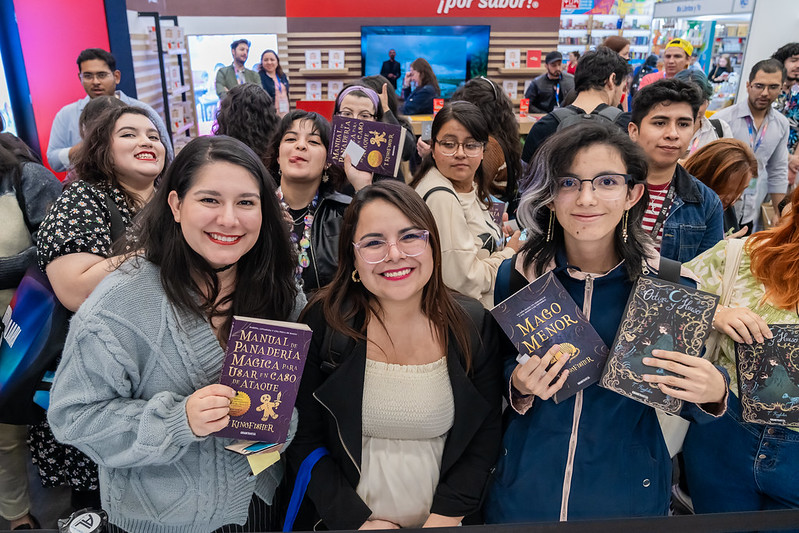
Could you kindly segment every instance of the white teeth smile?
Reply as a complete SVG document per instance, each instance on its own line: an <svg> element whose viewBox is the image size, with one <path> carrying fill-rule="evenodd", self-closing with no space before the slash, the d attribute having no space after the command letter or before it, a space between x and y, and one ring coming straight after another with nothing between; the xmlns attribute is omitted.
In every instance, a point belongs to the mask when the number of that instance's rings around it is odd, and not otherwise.
<svg viewBox="0 0 799 533"><path fill-rule="evenodd" d="M411 271L410 267L405 269L397 271L387 272L381 274L385 277L390 278L394 278L404 276L410 273Z"/></svg>
<svg viewBox="0 0 799 533"><path fill-rule="evenodd" d="M223 242L233 242L237 241L240 237L233 237L225 236L218 234L211 233L210 235L212 239L217 240Z"/></svg>
<svg viewBox="0 0 799 533"><path fill-rule="evenodd" d="M148 153L141 153L143 154L139 154L135 155L135 158L139 159L154 160L155 158L156 157L152 154Z"/></svg>

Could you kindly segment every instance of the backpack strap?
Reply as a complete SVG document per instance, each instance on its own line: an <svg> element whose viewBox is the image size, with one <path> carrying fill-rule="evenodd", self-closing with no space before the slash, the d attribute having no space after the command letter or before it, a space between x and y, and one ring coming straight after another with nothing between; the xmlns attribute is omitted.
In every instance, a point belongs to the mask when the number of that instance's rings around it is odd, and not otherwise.
<svg viewBox="0 0 799 533"><path fill-rule="evenodd" d="M114 202L109 193L105 193L105 203L110 215L110 226L111 240L112 242L116 241L125 234L126 228L120 212L117 206Z"/></svg>
<svg viewBox="0 0 799 533"><path fill-rule="evenodd" d="M438 186L432 188L424 194L422 198L426 202L430 195L435 192L441 191L445 191L449 193L458 198L457 194L451 189L443 186Z"/></svg>
<svg viewBox="0 0 799 533"><path fill-rule="evenodd" d="M661 256L659 265L658 276L661 279L675 283L680 283L680 279L681 263Z"/></svg>
<svg viewBox="0 0 799 533"><path fill-rule="evenodd" d="M713 127L715 131L718 138L720 139L724 137L724 133L722 125L720 119L709 119L709 121Z"/></svg>
<svg viewBox="0 0 799 533"><path fill-rule="evenodd" d="M592 114L595 114L615 123L618 118L623 112L619 107L607 106L600 111Z"/></svg>
<svg viewBox="0 0 799 533"><path fill-rule="evenodd" d="M320 365L322 372L328 375L333 373L337 369L344 354L352 350L355 340L328 326L325 331L322 346L325 349L328 356ZM351 328L354 324L354 318L347 322Z"/></svg>
<svg viewBox="0 0 799 533"><path fill-rule="evenodd" d="M557 107L550 113L557 121L559 125L565 120L571 117L578 115L578 112L573 109L569 107Z"/></svg>
<svg viewBox="0 0 799 533"><path fill-rule="evenodd" d="M498 269L494 293L494 305L498 304L522 288L529 284L527 280L515 267L518 255L518 253L503 261Z"/></svg>

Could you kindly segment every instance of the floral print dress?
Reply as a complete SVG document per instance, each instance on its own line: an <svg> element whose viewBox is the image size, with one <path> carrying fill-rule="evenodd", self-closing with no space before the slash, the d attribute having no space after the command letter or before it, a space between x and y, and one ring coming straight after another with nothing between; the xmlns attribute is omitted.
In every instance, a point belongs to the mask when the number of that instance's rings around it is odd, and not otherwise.
<svg viewBox="0 0 799 533"><path fill-rule="evenodd" d="M106 203L106 197L110 196L119 211L126 228L130 226L133 215L121 191L116 188L95 185L82 181L76 181L61 194L40 226L38 236L38 263L43 271L55 258L74 253L89 253L105 257L112 257L111 215ZM75 448L56 441L46 420L36 425L30 426L28 439L33 463L38 466L43 486L50 487L65 485L80 491L90 491L99 489L97 466L86 456Z"/></svg>

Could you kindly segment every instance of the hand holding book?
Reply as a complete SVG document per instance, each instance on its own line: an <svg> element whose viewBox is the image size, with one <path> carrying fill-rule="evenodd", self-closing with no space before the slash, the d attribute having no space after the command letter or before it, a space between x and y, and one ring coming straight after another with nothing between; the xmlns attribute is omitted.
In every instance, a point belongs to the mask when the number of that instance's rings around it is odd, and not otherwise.
<svg viewBox="0 0 799 533"><path fill-rule="evenodd" d="M739 307L727 307L719 306L713 320L713 328L729 336L734 341L739 343L752 344L753 339L758 343L763 343L765 339L771 339L773 336L768 326L761 316L747 308Z"/></svg>
<svg viewBox="0 0 799 533"><path fill-rule="evenodd" d="M524 396L533 395L544 400L549 399L562 388L570 372L563 369L570 356L561 352L560 345L556 344L549 348L542 358L532 355L523 364L519 364L513 372L511 378L513 387ZM557 361L549 367L553 360ZM557 376L563 370L562 375Z"/></svg>
<svg viewBox="0 0 799 533"><path fill-rule="evenodd" d="M642 378L650 384L658 388L664 393L672 397L697 404L712 404L721 402L726 394L727 385L723 376L708 360L673 351L661 350L652 350L652 357L644 357L642 361L644 365L665 370L674 374L643 374Z"/></svg>
<svg viewBox="0 0 799 533"><path fill-rule="evenodd" d="M203 437L221 430L227 426L229 422L230 399L236 395L235 391L229 386L218 384L212 384L198 390L189 396L186 403L186 411L189 427L196 436Z"/></svg>
<svg viewBox="0 0 799 533"><path fill-rule="evenodd" d="M356 192L367 186L372 184L373 178L373 173L357 169L353 166L350 154L345 154L344 167L345 174L348 180L355 190Z"/></svg>

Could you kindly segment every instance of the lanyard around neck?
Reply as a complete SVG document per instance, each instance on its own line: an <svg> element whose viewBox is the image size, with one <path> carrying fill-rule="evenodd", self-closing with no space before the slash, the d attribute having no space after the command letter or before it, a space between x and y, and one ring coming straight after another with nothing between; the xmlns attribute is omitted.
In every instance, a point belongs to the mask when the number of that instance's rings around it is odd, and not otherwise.
<svg viewBox="0 0 799 533"><path fill-rule="evenodd" d="M760 146L765 136L768 124L768 121L764 120L760 134L755 142L756 131L753 120L751 116L745 116L744 119L746 120L748 128L750 141L750 146L755 153Z"/></svg>

